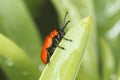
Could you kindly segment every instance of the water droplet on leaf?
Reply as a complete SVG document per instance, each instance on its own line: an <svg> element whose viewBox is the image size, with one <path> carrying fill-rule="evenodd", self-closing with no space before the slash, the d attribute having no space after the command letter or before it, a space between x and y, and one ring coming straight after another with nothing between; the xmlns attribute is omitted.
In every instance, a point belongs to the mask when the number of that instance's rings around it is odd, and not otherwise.
<svg viewBox="0 0 120 80"><path fill-rule="evenodd" d="M22 71L22 74L25 76L29 75L28 74L28 72L26 71Z"/></svg>
<svg viewBox="0 0 120 80"><path fill-rule="evenodd" d="M13 66L14 62L13 64L13 61L9 58L5 60L5 64L7 64L9 66Z"/></svg>
<svg viewBox="0 0 120 80"><path fill-rule="evenodd" d="M42 72L43 71L45 66L43 65L39 65L39 70Z"/></svg>

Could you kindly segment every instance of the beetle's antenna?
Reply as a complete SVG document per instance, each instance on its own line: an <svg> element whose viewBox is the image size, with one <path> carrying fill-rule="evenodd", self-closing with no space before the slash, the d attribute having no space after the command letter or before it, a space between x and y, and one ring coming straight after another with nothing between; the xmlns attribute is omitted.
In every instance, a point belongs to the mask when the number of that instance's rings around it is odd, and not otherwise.
<svg viewBox="0 0 120 80"><path fill-rule="evenodd" d="M65 14L63 27L62 26L62 30L64 30L68 23L71 22L70 20L66 22L66 17L68 13L67 11Z"/></svg>
<svg viewBox="0 0 120 80"><path fill-rule="evenodd" d="M62 30L64 30L68 23L71 22L70 20L66 22L63 27Z"/></svg>
<svg viewBox="0 0 120 80"><path fill-rule="evenodd" d="M64 21L63 25L64 25L66 21L66 17L68 14L68 12L66 12L64 17Z"/></svg>

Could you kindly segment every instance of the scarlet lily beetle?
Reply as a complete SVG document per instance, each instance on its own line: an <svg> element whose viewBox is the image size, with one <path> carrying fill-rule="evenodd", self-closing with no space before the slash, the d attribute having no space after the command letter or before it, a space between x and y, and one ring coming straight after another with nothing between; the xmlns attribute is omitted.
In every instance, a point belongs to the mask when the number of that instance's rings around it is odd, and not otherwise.
<svg viewBox="0 0 120 80"><path fill-rule="evenodd" d="M69 39L68 39L64 37L65 33L64 30L69 22L71 21L69 19L66 23L66 17L68 13L67 11L64 18L64 24L62 28L63 29L56 30L58 29L55 29L52 31L50 33L45 39L42 49L41 56L41 58L44 64L46 64L50 62L50 58L55 50L57 46L58 47L62 49L65 50L65 48L58 45L63 37L64 39L71 42L73 40Z"/></svg>

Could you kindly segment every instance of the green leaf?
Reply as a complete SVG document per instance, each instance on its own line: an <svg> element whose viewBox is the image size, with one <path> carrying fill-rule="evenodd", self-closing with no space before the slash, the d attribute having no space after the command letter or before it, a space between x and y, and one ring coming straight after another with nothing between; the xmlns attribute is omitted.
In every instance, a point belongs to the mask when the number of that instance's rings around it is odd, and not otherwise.
<svg viewBox="0 0 120 80"><path fill-rule="evenodd" d="M7 77L8 80L38 80L40 73L39 69L38 68L38 67L26 53L14 43L10 40L1 34L0 35L0 66L3 70L3 71Z"/></svg>
<svg viewBox="0 0 120 80"><path fill-rule="evenodd" d="M69 12L69 17L72 22L71 25L73 25L73 26L77 24L79 24L79 22L81 19L81 14L80 16L76 7L75 7L73 3L69 0L52 0L53 4L58 12L59 15L57 16L61 19L58 19L62 21L59 22L63 22L63 19L61 18L65 18L64 17L65 12ZM67 27L68 30L70 27ZM60 4L62 5L59 5Z"/></svg>
<svg viewBox="0 0 120 80"><path fill-rule="evenodd" d="M114 14L113 16L107 18L104 24L105 24L100 26L100 32L101 34L105 34L106 32L113 28L119 21L120 20L120 15L119 14L120 14L120 10ZM103 23L102 23L103 24Z"/></svg>
<svg viewBox="0 0 120 80"><path fill-rule="evenodd" d="M117 35L117 36L111 39L109 37L108 39L113 50L115 58L116 63L120 64L119 63L120 57L120 34ZM112 33L112 35L113 35L113 34Z"/></svg>
<svg viewBox="0 0 120 80"><path fill-rule="evenodd" d="M86 48L87 49L84 54L83 59L81 63L81 66L79 70L77 75L76 80L99 80L99 73L98 62L98 58L96 53L94 49L93 50L93 45L94 44L90 43L90 41L89 41Z"/></svg>
<svg viewBox="0 0 120 80"><path fill-rule="evenodd" d="M60 46L64 47L67 50L63 50L59 48L56 49L52 57L51 58L50 62L46 67L41 76L39 80L72 80L76 78L76 75L79 69L82 57L83 57L83 55L86 45L88 38L89 38L92 26L92 18L90 17L86 17L88 18L84 18L79 24L74 26L66 33L65 37L73 40L73 42L70 42L63 39L59 45Z"/></svg>
<svg viewBox="0 0 120 80"><path fill-rule="evenodd" d="M22 0L0 0L0 33L1 33L8 37L12 40L19 46L23 49L34 59L36 63L40 63L38 62L40 61L38 56L40 51L40 47L41 43L39 39L40 39L40 36L38 36L38 33L35 27L36 27L24 4L23 4Z"/></svg>
<svg viewBox="0 0 120 80"><path fill-rule="evenodd" d="M115 80L119 80L120 78L120 61L118 64L117 76L117 79Z"/></svg>
<svg viewBox="0 0 120 80"><path fill-rule="evenodd" d="M98 30L101 35L103 35L110 29L115 25L120 18L120 14L119 16L120 12L120 7L119 6L120 0L94 0L95 9L96 13L97 21L96 19L98 26L99 30Z"/></svg>
<svg viewBox="0 0 120 80"><path fill-rule="evenodd" d="M71 21L70 25L72 26L66 28L69 29L70 27L74 27L74 25L78 24L82 17L88 16L91 15L94 19L93 18L94 22L93 20L94 23L93 24L92 33L90 37L89 44L88 43L85 53L86 51L85 55L87 55L87 59L86 56L84 58L81 64L81 67L79 71L78 70L78 74L76 80L99 80L99 74L98 59L98 55L97 57L98 53L97 36L95 18L95 14L94 10L93 1L91 0L85 1L87 0L78 0L80 1L76 0L52 0L53 3L56 9L60 15L57 15L63 18L66 11L70 12L69 13L68 17ZM91 69L95 68L94 69L94 70ZM63 20L62 18L61 21ZM88 67L89 65L89 69ZM60 4L62 5L59 5ZM89 64L90 63L92 64Z"/></svg>
<svg viewBox="0 0 120 80"><path fill-rule="evenodd" d="M102 69L102 74L103 72L102 77L103 75L103 80L110 80L112 75L114 74L115 68L115 59L114 61L113 53L110 47L106 41L102 38L100 39L101 47L101 55Z"/></svg>

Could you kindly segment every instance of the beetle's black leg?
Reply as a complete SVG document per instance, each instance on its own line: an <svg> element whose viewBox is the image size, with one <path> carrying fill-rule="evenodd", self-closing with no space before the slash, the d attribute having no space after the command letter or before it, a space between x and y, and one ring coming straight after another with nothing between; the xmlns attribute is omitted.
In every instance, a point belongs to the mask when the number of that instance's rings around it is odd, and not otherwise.
<svg viewBox="0 0 120 80"><path fill-rule="evenodd" d="M64 47L58 46L57 47L61 49L66 50Z"/></svg>
<svg viewBox="0 0 120 80"><path fill-rule="evenodd" d="M48 56L47 58L47 62L49 65L50 61L50 53L48 53L47 56Z"/></svg>
<svg viewBox="0 0 120 80"><path fill-rule="evenodd" d="M47 50L47 63L50 63L50 57L49 48L45 49Z"/></svg>
<svg viewBox="0 0 120 80"><path fill-rule="evenodd" d="M72 42L72 40L67 38L63 37L66 41L68 41Z"/></svg>
<svg viewBox="0 0 120 80"><path fill-rule="evenodd" d="M59 42L56 36L54 39L53 37L53 43L55 46L58 45Z"/></svg>

